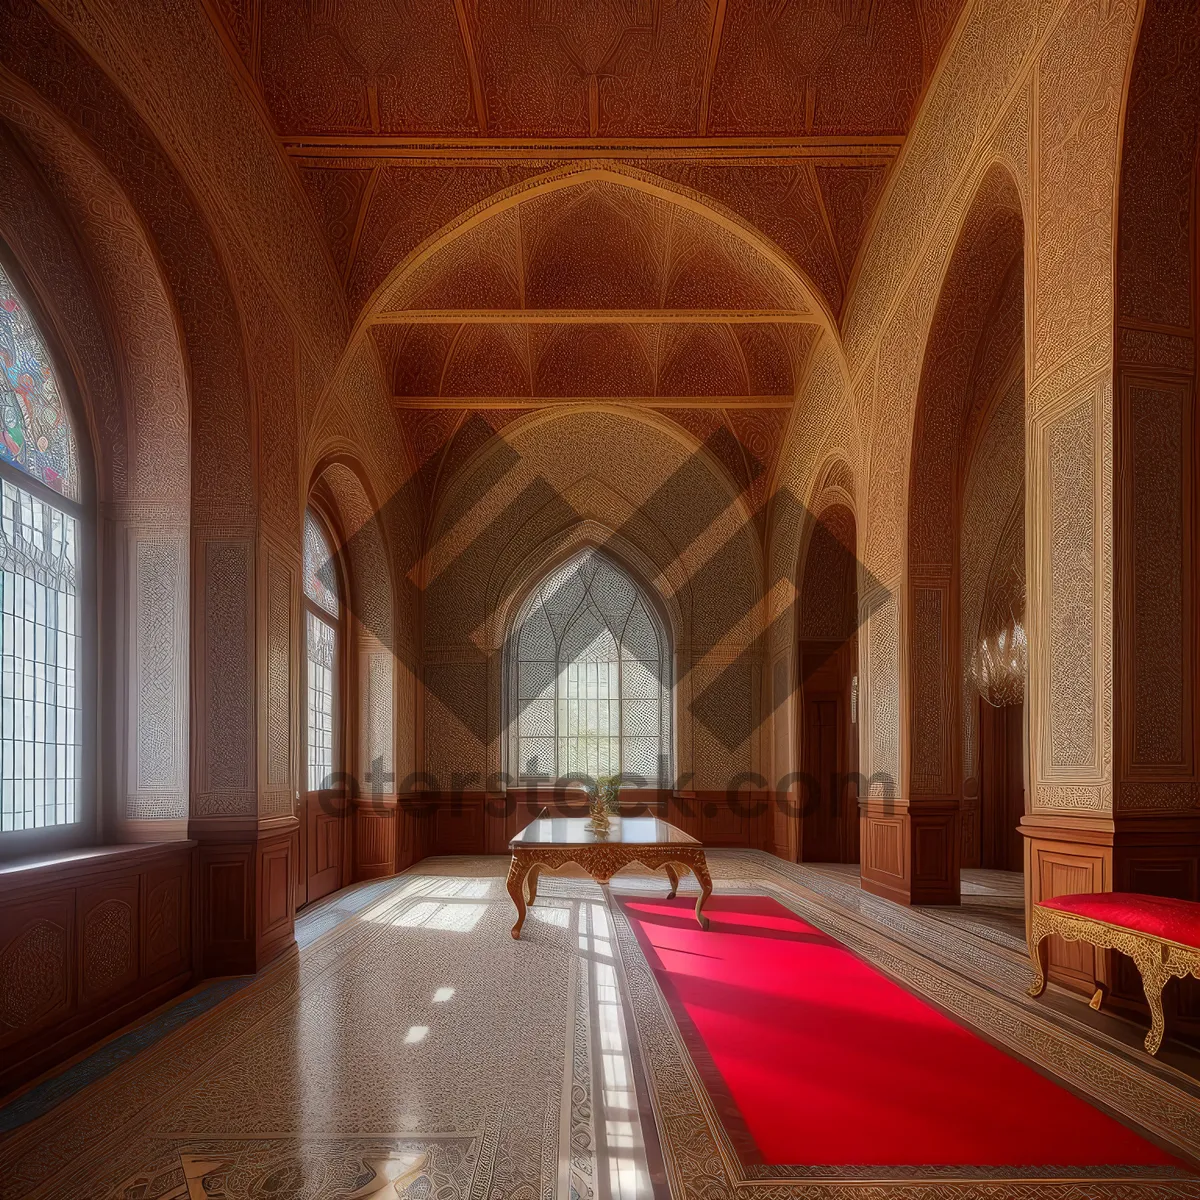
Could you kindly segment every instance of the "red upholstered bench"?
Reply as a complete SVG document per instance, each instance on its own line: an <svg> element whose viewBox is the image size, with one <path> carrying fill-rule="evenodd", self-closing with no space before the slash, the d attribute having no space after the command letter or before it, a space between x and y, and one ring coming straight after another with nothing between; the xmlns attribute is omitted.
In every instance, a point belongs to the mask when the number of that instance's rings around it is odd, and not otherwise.
<svg viewBox="0 0 1200 1200"><path fill-rule="evenodd" d="M1140 972L1152 1020L1144 1045L1149 1054L1156 1054L1162 1042L1164 1027L1161 999L1163 989L1170 978L1200 977L1200 903L1140 894L1112 892L1060 896L1035 904L1032 915L1029 947L1036 978L1029 991L1035 997L1044 990L1046 978L1046 940L1052 933L1071 941L1084 941L1097 948L1120 950L1132 959Z"/></svg>

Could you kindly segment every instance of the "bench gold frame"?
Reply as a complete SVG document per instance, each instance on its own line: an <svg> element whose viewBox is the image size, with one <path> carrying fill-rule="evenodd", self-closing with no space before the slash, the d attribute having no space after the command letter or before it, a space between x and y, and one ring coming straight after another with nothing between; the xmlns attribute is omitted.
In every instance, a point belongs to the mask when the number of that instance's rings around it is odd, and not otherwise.
<svg viewBox="0 0 1200 1200"><path fill-rule="evenodd" d="M1164 1036L1162 991L1171 978L1200 977L1200 949L1118 925L1063 910L1034 905L1032 913L1029 947L1035 978L1029 990L1030 996L1039 996L1045 988L1047 971L1047 938L1054 934L1066 940L1086 942L1095 948L1117 950L1132 959L1140 974L1151 1017L1151 1027L1144 1040L1146 1052L1157 1055Z"/></svg>

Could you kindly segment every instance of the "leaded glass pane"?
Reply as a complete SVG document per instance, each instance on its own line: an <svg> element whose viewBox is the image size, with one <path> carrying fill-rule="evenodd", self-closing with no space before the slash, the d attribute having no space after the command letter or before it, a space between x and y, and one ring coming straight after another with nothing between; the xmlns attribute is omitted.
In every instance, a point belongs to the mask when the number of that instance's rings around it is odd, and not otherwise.
<svg viewBox="0 0 1200 1200"><path fill-rule="evenodd" d="M334 617L338 617L340 611L337 572L332 549L319 519L310 511L306 511L304 533L304 590L309 599Z"/></svg>
<svg viewBox="0 0 1200 1200"><path fill-rule="evenodd" d="M528 737L553 737L555 730L555 700L552 696L545 699L534 699L524 701L519 718L521 735Z"/></svg>
<svg viewBox="0 0 1200 1200"><path fill-rule="evenodd" d="M660 656L659 639L653 623L643 603L639 598L631 613L622 635L622 651L625 656L645 662L657 662Z"/></svg>
<svg viewBox="0 0 1200 1200"><path fill-rule="evenodd" d="M594 661L617 661L617 646L612 634L596 611L589 607L584 609L567 630L563 638L560 653L559 660L588 659Z"/></svg>
<svg viewBox="0 0 1200 1200"><path fill-rule="evenodd" d="M622 699L649 699L658 698L661 686L658 676L658 662L648 663L626 658L622 664Z"/></svg>
<svg viewBox="0 0 1200 1200"><path fill-rule="evenodd" d="M306 612L307 670L307 772L309 792L333 787L334 755L334 670L336 633L333 627L311 612Z"/></svg>
<svg viewBox="0 0 1200 1200"><path fill-rule="evenodd" d="M557 639L543 605L539 602L535 604L525 621L520 634L520 661L540 660L552 663L556 660Z"/></svg>
<svg viewBox="0 0 1200 1200"><path fill-rule="evenodd" d="M619 572L602 559L598 564L591 582L590 590L593 601L600 612L620 627L638 598L635 585L627 576Z"/></svg>
<svg viewBox="0 0 1200 1200"><path fill-rule="evenodd" d="M78 600L78 525L75 519L6 480L0 482L0 779L0 831L11 831L67 824L79 819L81 720L78 669L80 650Z"/></svg>
<svg viewBox="0 0 1200 1200"><path fill-rule="evenodd" d="M658 738L640 737L626 737L623 742L624 756L624 772L650 782L655 781L659 775L659 766L658 757L661 743Z"/></svg>
<svg viewBox="0 0 1200 1200"><path fill-rule="evenodd" d="M669 763L669 680L664 637L633 580L600 553L588 551L553 572L534 595L515 634L516 660L510 664L511 732L517 776L557 777L576 776L598 777L625 772L656 781L661 763Z"/></svg>
<svg viewBox="0 0 1200 1200"><path fill-rule="evenodd" d="M659 737L660 705L658 699L625 699L622 705L623 719L623 731L627 736L640 735Z"/></svg>
<svg viewBox="0 0 1200 1200"><path fill-rule="evenodd" d="M553 700L556 671L554 662L519 662L518 697L524 700L547 698Z"/></svg>
<svg viewBox="0 0 1200 1200"><path fill-rule="evenodd" d="M545 738L529 737L521 739L521 755L518 766L518 776L529 777L552 779L557 775L555 741L553 737Z"/></svg>
<svg viewBox="0 0 1200 1200"><path fill-rule="evenodd" d="M73 435L46 343L6 272L0 264L0 400L0 457L66 498L79 500L77 452Z"/></svg>

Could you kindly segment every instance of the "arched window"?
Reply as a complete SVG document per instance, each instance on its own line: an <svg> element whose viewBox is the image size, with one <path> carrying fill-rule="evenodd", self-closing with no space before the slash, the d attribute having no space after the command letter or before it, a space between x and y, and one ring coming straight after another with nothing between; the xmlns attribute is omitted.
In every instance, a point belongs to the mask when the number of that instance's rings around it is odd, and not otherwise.
<svg viewBox="0 0 1200 1200"><path fill-rule="evenodd" d="M590 548L550 574L527 602L515 626L509 648L508 674L510 772L523 782L584 776L593 780L614 774L652 786L666 786L671 770L671 691L669 643L658 613L633 580L605 555Z"/></svg>
<svg viewBox="0 0 1200 1200"><path fill-rule="evenodd" d="M81 494L77 447L49 351L33 317L4 268L0 269L0 526L0 833L70 825L80 821L82 714L80 619Z"/></svg>
<svg viewBox="0 0 1200 1200"><path fill-rule="evenodd" d="M337 565L326 529L319 517L310 509L305 512L304 545L304 579L306 634L306 685L307 707L306 738L306 791L315 792L331 788L338 771L336 725L339 707L336 688L341 604Z"/></svg>

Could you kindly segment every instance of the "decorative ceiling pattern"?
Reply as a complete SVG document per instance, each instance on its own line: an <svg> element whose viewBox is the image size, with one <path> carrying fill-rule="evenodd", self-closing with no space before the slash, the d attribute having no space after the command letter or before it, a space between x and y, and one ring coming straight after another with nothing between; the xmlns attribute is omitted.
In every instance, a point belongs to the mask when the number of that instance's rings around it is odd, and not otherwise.
<svg viewBox="0 0 1200 1200"><path fill-rule="evenodd" d="M565 166L569 160L546 158L448 164L442 160L371 161L359 157L297 157L300 172L354 310L362 307L400 261L467 209L522 182ZM844 305L846 285L897 146L879 145L856 148L856 153L834 161L808 158L802 161L731 159L710 162L695 158L637 159L642 170L687 188L759 229L813 282L836 317ZM604 252L603 242L592 246L593 256Z"/></svg>
<svg viewBox="0 0 1200 1200"><path fill-rule="evenodd" d="M775 443L761 435L785 419L815 332L803 319L839 317L868 221L963 0L805 0L801 3L728 5L724 0L212 0L224 42L256 84L308 192L353 313L365 319L396 398L396 417L430 479L448 479L502 414L554 402L617 401L659 407L704 442L714 423L737 445L713 450L755 505L774 468ZM598 182L551 192L485 220L390 286L395 271L475 207L582 160L630 166L753 230L796 270L791 274L707 216L646 193Z"/></svg>
<svg viewBox="0 0 1200 1200"><path fill-rule="evenodd" d="M600 399L641 399L648 403L724 400L731 405L765 403L790 407L800 364L813 339L815 327L766 324L599 322L380 324L371 327L399 408L432 407L461 399L470 407Z"/></svg>
<svg viewBox="0 0 1200 1200"><path fill-rule="evenodd" d="M220 0L234 42L256 78L282 135L372 134L520 138L658 138L903 133L959 7L959 0L807 0L803 3L730 5L704 0Z"/></svg>

